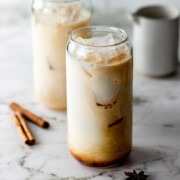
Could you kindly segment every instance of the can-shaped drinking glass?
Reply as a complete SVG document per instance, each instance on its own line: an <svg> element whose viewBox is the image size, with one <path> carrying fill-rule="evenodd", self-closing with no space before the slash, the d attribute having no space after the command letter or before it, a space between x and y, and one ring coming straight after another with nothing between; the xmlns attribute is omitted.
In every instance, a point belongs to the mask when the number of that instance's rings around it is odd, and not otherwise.
<svg viewBox="0 0 180 180"><path fill-rule="evenodd" d="M66 109L66 78L65 61L66 47L70 33L76 29L82 27L89 25L90 21L90 2L87 0L34 0L32 10L32 28L33 42L34 76L34 90L37 101L42 104L49 108L58 110L62 110Z"/></svg>
<svg viewBox="0 0 180 180"><path fill-rule="evenodd" d="M132 96L133 74L133 65L132 46L127 34L124 30L115 27L89 26L90 27L81 28L71 33L67 48L66 56L67 78L67 105L68 127L68 145L72 156L83 164L88 166L99 167L113 166L118 164L128 157L132 148Z"/></svg>

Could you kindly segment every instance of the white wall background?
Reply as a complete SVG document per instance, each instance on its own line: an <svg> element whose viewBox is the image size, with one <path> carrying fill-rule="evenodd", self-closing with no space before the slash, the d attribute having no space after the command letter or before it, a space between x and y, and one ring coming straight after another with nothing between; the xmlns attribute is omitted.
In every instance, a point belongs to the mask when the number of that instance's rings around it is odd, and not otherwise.
<svg viewBox="0 0 180 180"><path fill-rule="evenodd" d="M94 5L99 9L101 10L116 9L123 9L131 11L133 11L138 8L145 5L159 4L172 5L178 7L180 10L180 0L92 0Z"/></svg>
<svg viewBox="0 0 180 180"><path fill-rule="evenodd" d="M172 5L178 7L180 10L180 0L91 0L96 9L102 11L107 11L108 14L108 11L113 9L115 10L119 9L120 10L124 9L126 10L133 11L139 7L141 6L153 4L161 4ZM27 13L30 8L32 1L33 0L0 0L0 10L4 9L9 10L13 7L23 8Z"/></svg>
<svg viewBox="0 0 180 180"><path fill-rule="evenodd" d="M94 7L94 9L93 24L97 25L106 25L119 26L124 27L124 24L128 25L128 19L123 16L122 13L133 12L138 8L145 5L154 4L162 4L176 6L179 10L180 8L180 0L128 0L91 0ZM15 24L25 22L25 23L29 23L31 22L26 20L30 17L32 0L0 0L0 25L1 27L5 25L6 24L10 25L11 24Z"/></svg>

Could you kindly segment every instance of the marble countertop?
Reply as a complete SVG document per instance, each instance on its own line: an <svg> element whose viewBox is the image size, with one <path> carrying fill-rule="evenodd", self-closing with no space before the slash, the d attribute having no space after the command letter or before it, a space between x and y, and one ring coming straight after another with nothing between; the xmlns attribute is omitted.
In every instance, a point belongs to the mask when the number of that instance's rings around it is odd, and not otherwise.
<svg viewBox="0 0 180 180"><path fill-rule="evenodd" d="M159 79L148 78L137 74L134 75L134 99L133 150L127 161L122 165L118 167L109 169L98 169L86 167L81 165L73 159L68 151L67 144L67 121L66 112L58 112L49 110L37 104L33 98L32 85L32 64L31 33L30 22L28 18L19 18L14 17L8 21L1 21L0 28L0 122L0 180L83 180L125 180L124 170L143 170L150 175L149 180L180 180L180 65L176 74L171 77ZM37 144L31 147L24 145L10 117L11 112L8 106L13 101L17 102L26 108L37 114L50 122L51 126L47 131L32 124L28 124L36 138ZM131 26L126 26L127 30L131 31ZM113 24L117 25L117 21Z"/></svg>

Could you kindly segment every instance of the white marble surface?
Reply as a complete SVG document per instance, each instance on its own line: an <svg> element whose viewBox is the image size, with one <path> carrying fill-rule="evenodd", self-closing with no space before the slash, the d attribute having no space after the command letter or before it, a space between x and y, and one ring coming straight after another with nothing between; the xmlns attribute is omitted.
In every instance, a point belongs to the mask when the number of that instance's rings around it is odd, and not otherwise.
<svg viewBox="0 0 180 180"><path fill-rule="evenodd" d="M134 107L133 150L127 161L122 165L118 167L110 169L99 169L89 168L81 165L74 160L69 153L67 147L67 125L66 112L57 112L49 110L37 104L34 100L32 90L32 63L30 22L27 14L14 11L14 16L10 15L0 19L0 113L0 179L3 180L94 180L124 180L125 176L123 172L126 170L143 170L150 175L149 180L180 180L180 67L178 67L178 71L176 75L168 78L158 79L153 79L135 74L134 79ZM36 145L32 147L24 145L10 117L11 112L8 106L11 101L17 102L50 122L51 128L47 130L43 130L32 124L29 125L37 141ZM108 22L112 25L118 25L123 27L130 32L131 28L125 20L120 22L116 20ZM94 24L102 23L107 24L109 23L97 18ZM1 11L0 14L7 13Z"/></svg>

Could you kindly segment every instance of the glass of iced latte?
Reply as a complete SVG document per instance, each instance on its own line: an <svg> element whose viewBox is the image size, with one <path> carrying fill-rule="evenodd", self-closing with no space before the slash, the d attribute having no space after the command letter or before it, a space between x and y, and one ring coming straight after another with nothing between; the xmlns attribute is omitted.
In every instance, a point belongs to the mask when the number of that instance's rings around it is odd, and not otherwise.
<svg viewBox="0 0 180 180"><path fill-rule="evenodd" d="M69 34L75 29L89 25L90 19L90 11L88 11L89 1L81 0L33 0L32 17L32 27L33 41L34 75L34 88L35 94L37 101L49 108L60 110L66 109L66 79L65 64L66 45L68 41Z"/></svg>
<svg viewBox="0 0 180 180"><path fill-rule="evenodd" d="M88 26L90 27L81 28L71 33L67 48L66 57L67 79L67 102L68 124L68 145L72 156L83 164L95 167L100 167L113 166L118 164L128 157L131 151L132 145L132 93L133 69L132 46L125 31L124 30L112 27L98 27Z"/></svg>

